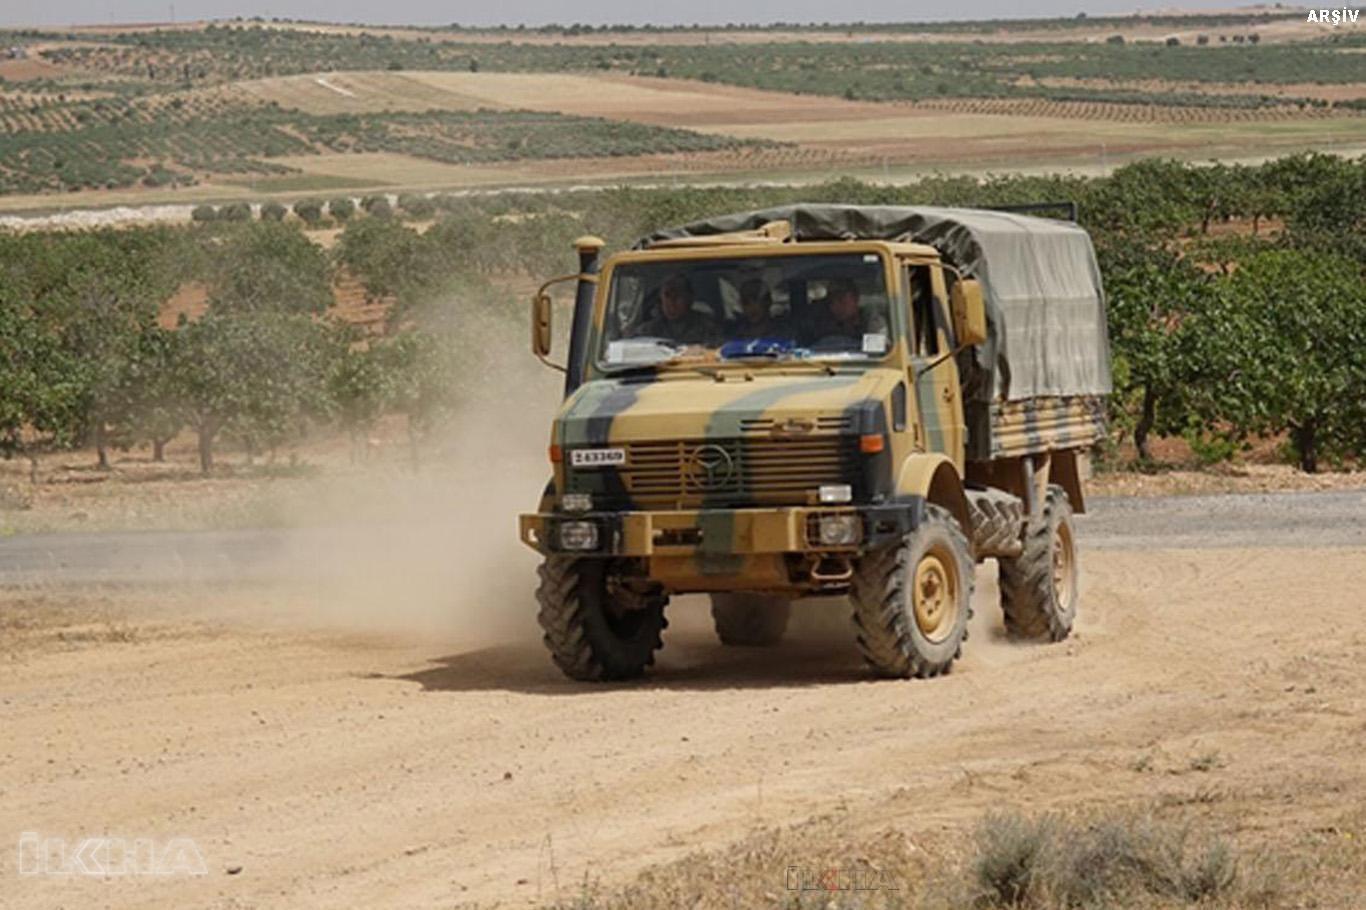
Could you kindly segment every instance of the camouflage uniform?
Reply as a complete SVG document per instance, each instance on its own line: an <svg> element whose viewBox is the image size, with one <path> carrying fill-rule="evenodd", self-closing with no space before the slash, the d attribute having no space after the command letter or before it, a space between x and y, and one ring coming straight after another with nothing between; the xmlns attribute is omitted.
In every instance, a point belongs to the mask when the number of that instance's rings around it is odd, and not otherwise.
<svg viewBox="0 0 1366 910"><path fill-rule="evenodd" d="M632 337L657 337L687 345L697 345L714 346L720 338L720 332L713 320L695 309L690 309L677 320L670 320L661 313L639 325L632 334Z"/></svg>
<svg viewBox="0 0 1366 910"><path fill-rule="evenodd" d="M824 340L828 343L822 347L830 347L829 340L836 338L846 338L850 340L850 346L856 349L861 348L864 334L888 334L887 320L881 312L860 310L857 319L849 322L840 322L833 315L827 305L818 305L814 316L806 327L805 337L808 344L815 345Z"/></svg>

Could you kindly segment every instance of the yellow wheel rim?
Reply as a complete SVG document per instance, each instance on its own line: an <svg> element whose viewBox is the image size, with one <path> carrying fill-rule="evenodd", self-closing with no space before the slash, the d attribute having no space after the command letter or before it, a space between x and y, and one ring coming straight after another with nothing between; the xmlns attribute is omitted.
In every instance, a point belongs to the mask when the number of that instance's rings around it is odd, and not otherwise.
<svg viewBox="0 0 1366 910"><path fill-rule="evenodd" d="M1059 607L1064 612L1071 609L1076 593L1076 568L1075 547L1070 525L1061 522L1055 531L1052 550L1052 573L1055 596Z"/></svg>
<svg viewBox="0 0 1366 910"><path fill-rule="evenodd" d="M942 641L952 634L958 620L960 583L956 561L951 553L936 547L923 555L916 566L910 591L915 622L921 634L932 643Z"/></svg>

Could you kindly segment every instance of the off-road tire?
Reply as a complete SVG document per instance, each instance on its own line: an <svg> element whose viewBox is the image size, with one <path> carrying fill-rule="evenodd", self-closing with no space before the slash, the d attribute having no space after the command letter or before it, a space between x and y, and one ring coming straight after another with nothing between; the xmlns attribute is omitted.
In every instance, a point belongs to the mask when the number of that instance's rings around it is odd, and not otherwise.
<svg viewBox="0 0 1366 910"><path fill-rule="evenodd" d="M966 537L951 513L931 504L922 523L896 545L869 552L857 563L850 590L859 647L867 663L881 676L900 678L928 678L948 673L968 636L966 626L972 614L971 604L974 581L974 564ZM911 590L919 565L932 554L940 563L943 571L954 573L952 604L953 613L945 618L946 625L940 634L928 635L918 620Z"/></svg>
<svg viewBox="0 0 1366 910"><path fill-rule="evenodd" d="M1020 638L1060 641L1068 637L1076 617L1078 601L1076 539L1072 509L1064 488L1054 485L1048 487L1040 515L1028 521L1023 532L1023 550L1019 557L998 559L1000 597L1007 633ZM1062 558L1061 569L1054 557ZM1060 555L1059 548L1071 551Z"/></svg>
<svg viewBox="0 0 1366 910"><path fill-rule="evenodd" d="M719 593L711 595L711 611L717 635L722 643L729 646L773 646L782 640L788 624L791 610L790 601L783 597L750 593Z"/></svg>
<svg viewBox="0 0 1366 910"><path fill-rule="evenodd" d="M640 677L653 662L655 653L662 645L661 633L667 625L664 615L666 594L640 594L609 584L609 567L605 560L549 556L538 569L540 581L536 594L539 606L538 621L544 632L543 640L559 670L571 679L583 681L623 680Z"/></svg>

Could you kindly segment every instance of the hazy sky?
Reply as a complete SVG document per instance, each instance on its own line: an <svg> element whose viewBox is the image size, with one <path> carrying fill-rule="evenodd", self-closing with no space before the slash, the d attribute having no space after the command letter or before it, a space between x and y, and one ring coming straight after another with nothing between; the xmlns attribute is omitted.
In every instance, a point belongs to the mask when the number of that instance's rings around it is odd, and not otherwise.
<svg viewBox="0 0 1366 910"><path fill-rule="evenodd" d="M158 22L176 20L271 16L339 22L496 25L584 22L590 23L721 24L729 22L912 21L944 19L1068 16L1084 11L1090 14L1129 14L1141 8L1224 9L1237 5L1226 0L1179 0L1175 3L1137 5L1131 0L979 0L963 6L925 0L844 0L835 4L827 0L694 0L663 3L638 0L584 0L578 4L551 0L514 0L444 3L437 0L390 0L381 4L370 0L0 0L0 26Z"/></svg>

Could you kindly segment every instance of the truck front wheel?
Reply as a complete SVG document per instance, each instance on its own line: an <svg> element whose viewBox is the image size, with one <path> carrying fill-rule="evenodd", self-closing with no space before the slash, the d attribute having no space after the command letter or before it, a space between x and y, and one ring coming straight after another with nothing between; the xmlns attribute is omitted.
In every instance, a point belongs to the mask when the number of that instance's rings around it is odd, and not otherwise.
<svg viewBox="0 0 1366 910"><path fill-rule="evenodd" d="M731 646L771 646L781 641L789 621L792 604L784 597L747 593L718 593L711 595L713 621L718 637L723 644Z"/></svg>
<svg viewBox="0 0 1366 910"><path fill-rule="evenodd" d="M1069 635L1076 617L1078 602L1078 568L1072 510L1066 493L1060 486L1049 486L1047 491L1041 515L1028 521L1023 536L1023 549L1019 557L999 559L999 586L1006 630L1016 637L1060 641Z"/></svg>
<svg viewBox="0 0 1366 910"><path fill-rule="evenodd" d="M947 673L961 653L962 642L966 639L974 580L974 567L966 538L953 517L944 509L930 505L923 523L897 545L868 553L859 561L852 580L851 595L860 651L877 674L890 677L932 677Z"/></svg>
<svg viewBox="0 0 1366 910"><path fill-rule="evenodd" d="M662 593L640 593L626 585L605 560L551 556L539 567L540 584L536 593L539 605L538 620L544 632L543 640L557 666L569 678L582 681L622 680L638 677L653 663L654 654L662 645L661 633L667 624L663 614L668 597Z"/></svg>

